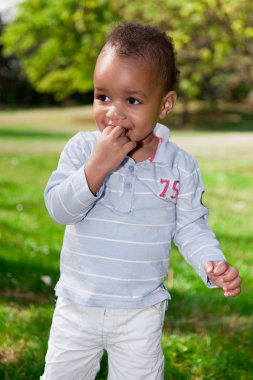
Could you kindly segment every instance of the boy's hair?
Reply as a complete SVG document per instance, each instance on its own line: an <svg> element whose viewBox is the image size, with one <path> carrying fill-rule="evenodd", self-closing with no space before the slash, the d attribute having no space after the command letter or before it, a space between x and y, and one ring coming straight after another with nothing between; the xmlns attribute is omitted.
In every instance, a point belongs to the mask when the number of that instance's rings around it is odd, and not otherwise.
<svg viewBox="0 0 253 380"><path fill-rule="evenodd" d="M109 45L115 48L117 54L122 57L139 57L151 61L154 65L164 84L165 90L167 92L172 90L176 90L178 82L179 71L176 66L174 46L171 38L166 35L166 33L161 31L158 27L150 25L144 25L133 23L121 23L113 29L107 38L105 47Z"/></svg>

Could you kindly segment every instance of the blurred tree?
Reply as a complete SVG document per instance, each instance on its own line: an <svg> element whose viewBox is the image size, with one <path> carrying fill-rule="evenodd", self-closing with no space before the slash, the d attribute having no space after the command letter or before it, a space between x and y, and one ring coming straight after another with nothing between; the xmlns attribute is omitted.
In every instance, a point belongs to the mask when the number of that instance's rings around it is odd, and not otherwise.
<svg viewBox="0 0 253 380"><path fill-rule="evenodd" d="M2 39L5 55L15 54L20 61L24 72L34 87L41 92L53 93L58 100L64 99L77 92L84 93L92 89L93 83L93 67L98 53L104 42L104 37L111 23L118 20L117 14L109 7L107 0L26 0L19 5L18 15L5 29Z"/></svg>
<svg viewBox="0 0 253 380"><path fill-rule="evenodd" d="M50 104L54 102L52 95L39 94L31 85L27 80L23 74L18 60L14 55L6 57L4 57L2 53L3 47L0 42L0 108L7 105L16 106L27 105ZM0 16L0 37L2 33L5 25Z"/></svg>
<svg viewBox="0 0 253 380"><path fill-rule="evenodd" d="M174 38L179 66L181 71L180 92L185 102L191 99L201 98L214 102L220 98L235 98L240 99L246 96L253 84L252 60L253 50L253 17L251 0L155 0L147 0L143 3L107 0L25 0L20 6L18 15L6 29L2 40L5 47L5 55L16 53L24 71L35 88L42 92L54 93L57 99L63 99L75 92L84 93L92 89L93 68L97 54L103 44L105 35L115 21L123 20L156 24Z"/></svg>
<svg viewBox="0 0 253 380"><path fill-rule="evenodd" d="M173 38L177 52L177 58L181 73L180 90L185 100L200 98L209 100L213 102L221 97L229 99L233 97L242 98L248 94L253 85L253 16L251 0L190 0L155 0L146 0L142 6L135 2L127 2L119 0L113 4L115 10L128 21L140 20L145 23L153 23L159 26Z"/></svg>

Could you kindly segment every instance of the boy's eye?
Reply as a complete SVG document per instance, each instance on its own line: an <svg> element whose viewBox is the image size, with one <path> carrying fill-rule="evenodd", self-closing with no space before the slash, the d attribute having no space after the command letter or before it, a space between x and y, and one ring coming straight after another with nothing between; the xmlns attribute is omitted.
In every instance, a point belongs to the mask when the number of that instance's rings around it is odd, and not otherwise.
<svg viewBox="0 0 253 380"><path fill-rule="evenodd" d="M134 105L140 104L140 102L136 99L132 97L128 98L128 100L129 104Z"/></svg>
<svg viewBox="0 0 253 380"><path fill-rule="evenodd" d="M106 102L110 100L108 96L104 95L101 95L97 96L97 99L103 102Z"/></svg>

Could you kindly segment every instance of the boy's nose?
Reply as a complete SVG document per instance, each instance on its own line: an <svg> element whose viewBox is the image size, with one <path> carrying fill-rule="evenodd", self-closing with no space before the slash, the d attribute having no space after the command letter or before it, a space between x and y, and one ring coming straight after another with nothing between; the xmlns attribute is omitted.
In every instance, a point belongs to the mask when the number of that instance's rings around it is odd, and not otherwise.
<svg viewBox="0 0 253 380"><path fill-rule="evenodd" d="M106 113L106 117L111 119L114 120L122 120L126 117L125 116L124 112L121 106L119 105L114 104L109 107Z"/></svg>

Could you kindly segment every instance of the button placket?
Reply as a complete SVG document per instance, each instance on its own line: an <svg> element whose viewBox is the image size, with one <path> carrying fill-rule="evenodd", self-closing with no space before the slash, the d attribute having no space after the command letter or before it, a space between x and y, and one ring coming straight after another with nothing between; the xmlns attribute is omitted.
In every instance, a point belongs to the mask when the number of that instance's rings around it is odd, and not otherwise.
<svg viewBox="0 0 253 380"><path fill-rule="evenodd" d="M129 190L132 188L132 183L130 182L126 182L125 184L125 188Z"/></svg>
<svg viewBox="0 0 253 380"><path fill-rule="evenodd" d="M132 200L134 192L134 188L135 176L134 174L135 170L133 165L132 164L128 166L128 170L126 174L124 186L124 190L123 201L121 207L120 207L122 211L127 212L128 212L131 210L132 204Z"/></svg>
<svg viewBox="0 0 253 380"><path fill-rule="evenodd" d="M130 173L133 173L134 171L134 166L133 165L129 165L129 169Z"/></svg>

